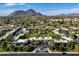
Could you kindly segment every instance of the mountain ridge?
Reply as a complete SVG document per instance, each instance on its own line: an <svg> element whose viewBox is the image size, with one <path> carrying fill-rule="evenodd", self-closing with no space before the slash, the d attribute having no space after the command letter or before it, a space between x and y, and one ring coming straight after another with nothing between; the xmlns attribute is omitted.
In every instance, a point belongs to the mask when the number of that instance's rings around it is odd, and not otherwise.
<svg viewBox="0 0 79 59"><path fill-rule="evenodd" d="M79 16L79 13L71 13L67 14L60 14L54 16Z"/></svg>
<svg viewBox="0 0 79 59"><path fill-rule="evenodd" d="M34 11L36 10L30 9L25 11L21 10L15 11L9 14L8 16L42 16L42 14L38 12Z"/></svg>
<svg viewBox="0 0 79 59"><path fill-rule="evenodd" d="M43 14L39 12L36 12L36 11L32 9L29 9L25 11L23 10L18 10L13 12L8 15L9 16L43 16ZM79 16L79 13L71 13L67 14L59 14L53 16L78 16ZM44 15L47 16L49 15ZM54 15L50 15L52 16Z"/></svg>

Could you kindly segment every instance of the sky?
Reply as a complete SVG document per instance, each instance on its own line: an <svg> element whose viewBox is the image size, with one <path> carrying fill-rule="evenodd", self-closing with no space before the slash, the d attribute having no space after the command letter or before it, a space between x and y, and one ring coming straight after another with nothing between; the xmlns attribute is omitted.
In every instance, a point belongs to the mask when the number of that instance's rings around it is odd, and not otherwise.
<svg viewBox="0 0 79 59"><path fill-rule="evenodd" d="M54 15L63 14L75 13L79 13L79 3L0 3L0 16L6 16L15 11L20 10L24 10L25 11L29 9L33 9L37 12L39 12L45 15L49 15L50 16Z"/></svg>

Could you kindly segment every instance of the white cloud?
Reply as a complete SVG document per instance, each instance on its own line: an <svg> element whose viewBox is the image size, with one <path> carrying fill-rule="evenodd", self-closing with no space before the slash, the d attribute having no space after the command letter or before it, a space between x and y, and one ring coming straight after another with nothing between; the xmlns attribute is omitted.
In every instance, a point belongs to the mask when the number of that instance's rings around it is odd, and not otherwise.
<svg viewBox="0 0 79 59"><path fill-rule="evenodd" d="M19 5L25 5L25 3L19 3Z"/></svg>
<svg viewBox="0 0 79 59"><path fill-rule="evenodd" d="M7 9L5 10L0 10L0 16L6 16L15 11L17 10L13 9Z"/></svg>
<svg viewBox="0 0 79 59"><path fill-rule="evenodd" d="M14 6L16 4L12 3L6 3L5 6Z"/></svg>
<svg viewBox="0 0 79 59"><path fill-rule="evenodd" d="M79 13L79 8L70 8L72 9L68 9L56 10L52 10L48 11L45 13L43 14L49 15L53 15L64 14L75 13Z"/></svg>
<svg viewBox="0 0 79 59"><path fill-rule="evenodd" d="M6 3L5 6L10 6L21 5L25 5L25 3Z"/></svg>

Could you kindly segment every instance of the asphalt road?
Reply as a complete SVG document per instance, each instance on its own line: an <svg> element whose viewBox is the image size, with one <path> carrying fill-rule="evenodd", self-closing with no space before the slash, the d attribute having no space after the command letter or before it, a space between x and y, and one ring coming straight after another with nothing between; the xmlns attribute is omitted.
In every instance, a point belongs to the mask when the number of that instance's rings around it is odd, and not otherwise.
<svg viewBox="0 0 79 59"><path fill-rule="evenodd" d="M79 54L72 54L70 53L71 54L67 53L69 54L63 53L62 54L56 53L0 53L0 56L79 56Z"/></svg>

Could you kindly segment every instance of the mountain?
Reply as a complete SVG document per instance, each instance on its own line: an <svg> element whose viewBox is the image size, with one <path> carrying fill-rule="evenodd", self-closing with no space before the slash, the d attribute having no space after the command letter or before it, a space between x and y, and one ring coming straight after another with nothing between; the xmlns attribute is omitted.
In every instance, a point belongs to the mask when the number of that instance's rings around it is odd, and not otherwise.
<svg viewBox="0 0 79 59"><path fill-rule="evenodd" d="M42 14L37 12L35 10L31 9L28 9L30 10L22 11L24 10L19 10L14 12L8 15L11 16L42 16Z"/></svg>
<svg viewBox="0 0 79 59"><path fill-rule="evenodd" d="M20 10L13 12L7 16L44 16L40 13L39 13L32 9L30 9L25 11L21 10ZM56 16L79 16L79 13L71 13L67 14L63 14L55 15Z"/></svg>
<svg viewBox="0 0 79 59"><path fill-rule="evenodd" d="M55 16L79 16L79 13L71 13L67 14L61 14Z"/></svg>

